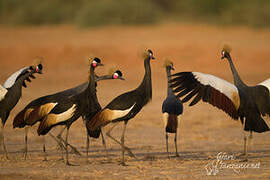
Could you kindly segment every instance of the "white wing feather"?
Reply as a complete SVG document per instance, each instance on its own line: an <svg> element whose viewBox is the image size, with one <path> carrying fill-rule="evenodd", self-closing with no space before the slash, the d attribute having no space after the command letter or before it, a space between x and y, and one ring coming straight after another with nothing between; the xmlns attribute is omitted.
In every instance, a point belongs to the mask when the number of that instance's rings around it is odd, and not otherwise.
<svg viewBox="0 0 270 180"><path fill-rule="evenodd" d="M270 78L266 80L258 84L258 85L262 85L266 87L266 89L267 87L270 93Z"/></svg>
<svg viewBox="0 0 270 180"><path fill-rule="evenodd" d="M239 108L240 104L240 99L237 87L231 83L227 82L229 81L224 80L212 75L198 72L192 72L192 73L197 80L198 81L202 84L204 85L208 85L214 88L220 92L228 97L234 104L237 110ZM270 86L270 81L269 84Z"/></svg>
<svg viewBox="0 0 270 180"><path fill-rule="evenodd" d="M13 86L17 78L24 70L28 69L28 67L25 67L21 69L12 74L5 82L4 85L3 83L4 88L9 88Z"/></svg>

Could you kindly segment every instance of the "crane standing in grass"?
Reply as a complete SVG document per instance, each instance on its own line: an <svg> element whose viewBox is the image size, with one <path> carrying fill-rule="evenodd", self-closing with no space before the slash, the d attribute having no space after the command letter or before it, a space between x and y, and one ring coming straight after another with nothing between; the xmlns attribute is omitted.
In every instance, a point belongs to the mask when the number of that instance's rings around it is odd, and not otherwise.
<svg viewBox="0 0 270 180"><path fill-rule="evenodd" d="M172 75L174 78L170 81L174 89L174 93L177 93L177 97L181 97L185 96L182 100L183 104L194 97L189 105L192 106L202 100L222 110L235 120L240 118L244 131L249 131L249 142L252 138L252 132L256 132L260 133L269 131L269 127L261 116L270 115L270 98L269 94L270 88L270 78L255 86L248 86L242 81L234 65L230 55L231 48L225 45L221 53L222 55L221 59L227 59L230 65L234 80L234 85L228 82L215 76L198 72L182 72ZM245 160L247 160L247 150L248 146L247 137L245 134L244 139L244 150Z"/></svg>
<svg viewBox="0 0 270 180"><path fill-rule="evenodd" d="M35 78L32 74L37 73L41 74L42 73L42 69L43 67L40 61L40 59L37 59L38 63L36 63L32 66L23 68L12 74L6 81L3 85L2 87L0 84L0 129L0 145L2 145L6 155L7 160L8 159L8 155L4 141L4 126L9 116L10 112L16 105L21 97L22 93L22 87L26 87L25 80L29 82L31 82L30 78Z"/></svg>
<svg viewBox="0 0 270 180"><path fill-rule="evenodd" d="M171 79L171 70L174 70L173 64L171 61L167 60L166 62L165 60L165 66L167 75L168 83L167 92L167 96L162 105L163 121L164 121L166 136L165 134L166 142L166 147L168 155L169 158L168 147L168 133L173 133L175 134L175 138L174 138L176 154L177 158L179 156L177 148L177 132L179 116L180 115L183 113L183 106L181 102L178 98L176 98L171 87L170 86L169 80Z"/></svg>

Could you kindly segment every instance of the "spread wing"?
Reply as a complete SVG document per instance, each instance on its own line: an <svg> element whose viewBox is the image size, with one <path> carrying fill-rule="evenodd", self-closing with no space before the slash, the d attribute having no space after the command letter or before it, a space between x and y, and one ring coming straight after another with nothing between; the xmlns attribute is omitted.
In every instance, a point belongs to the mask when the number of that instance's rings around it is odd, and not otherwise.
<svg viewBox="0 0 270 180"><path fill-rule="evenodd" d="M185 97L180 100L184 103L188 101L192 98L194 98L189 105L192 106L199 102L201 100L210 104L222 110L234 119L238 119L239 115L238 114L238 109L240 105L240 99L237 87L234 85L224 80L212 75L198 72L180 72L172 75L173 79L170 82L174 92L178 98Z"/></svg>

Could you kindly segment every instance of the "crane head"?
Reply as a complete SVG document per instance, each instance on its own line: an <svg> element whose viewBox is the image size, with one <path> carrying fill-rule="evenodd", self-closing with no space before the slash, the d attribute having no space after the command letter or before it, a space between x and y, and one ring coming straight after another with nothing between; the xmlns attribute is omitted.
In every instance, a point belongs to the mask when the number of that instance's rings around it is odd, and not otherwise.
<svg viewBox="0 0 270 180"><path fill-rule="evenodd" d="M126 80L121 76L123 75L121 71L120 70L116 70L113 74L113 79L117 79Z"/></svg>
<svg viewBox="0 0 270 180"><path fill-rule="evenodd" d="M150 60L154 60L155 58L153 55L153 54L152 50L149 49L145 49L142 54L143 58L149 58Z"/></svg>
<svg viewBox="0 0 270 180"><path fill-rule="evenodd" d="M42 64L43 58L42 57L38 57L34 59L33 65L28 68L34 73L37 73L42 74L43 65Z"/></svg>
<svg viewBox="0 0 270 180"><path fill-rule="evenodd" d="M88 59L91 60L91 66L95 68L98 66L104 66L101 62L101 60L99 58L96 57Z"/></svg>
<svg viewBox="0 0 270 180"><path fill-rule="evenodd" d="M112 79L117 79L126 80L121 76L123 76L122 72L118 69L114 67L115 68L110 68L108 72L109 75L111 75Z"/></svg>
<svg viewBox="0 0 270 180"><path fill-rule="evenodd" d="M164 63L164 67L169 68L171 70L175 70L174 67L173 63L170 59L166 58L168 59L165 59Z"/></svg>
<svg viewBox="0 0 270 180"><path fill-rule="evenodd" d="M221 52L221 56L222 54L221 59L228 58L230 57L231 47L229 45L225 44L223 47L222 51Z"/></svg>

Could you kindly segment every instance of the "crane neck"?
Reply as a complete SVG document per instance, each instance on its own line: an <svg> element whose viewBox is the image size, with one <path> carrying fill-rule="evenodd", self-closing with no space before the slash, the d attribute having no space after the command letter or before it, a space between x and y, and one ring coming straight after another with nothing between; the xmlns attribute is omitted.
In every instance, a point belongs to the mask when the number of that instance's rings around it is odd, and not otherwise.
<svg viewBox="0 0 270 180"><path fill-rule="evenodd" d="M89 92L95 91L95 72L94 74L95 66L94 68L91 64L90 70L89 79L87 90Z"/></svg>
<svg viewBox="0 0 270 180"><path fill-rule="evenodd" d="M151 99L152 97L152 86L151 71L150 62L150 58L151 57L147 56L144 61L145 74L143 80L138 88L138 90L143 92L144 94L145 92L145 96Z"/></svg>
<svg viewBox="0 0 270 180"><path fill-rule="evenodd" d="M169 82L171 79L171 68L168 66L166 66L167 80L168 80L167 83L167 95L170 96L168 95L173 95L173 91L171 87L170 88L170 83Z"/></svg>
<svg viewBox="0 0 270 180"><path fill-rule="evenodd" d="M32 72L27 72L24 74L18 77L18 78L15 82L13 86L11 88L15 87L14 88L14 89L17 88L15 89L19 88L21 91L23 84L24 84L26 79L30 77L30 75L34 74L34 72L30 71Z"/></svg>
<svg viewBox="0 0 270 180"><path fill-rule="evenodd" d="M228 59L230 66L233 76L234 80L234 84L237 86L246 86L240 77L236 69L230 56L229 54L227 58Z"/></svg>
<svg viewBox="0 0 270 180"><path fill-rule="evenodd" d="M102 75L104 76L95 77L95 81L98 82L96 81L104 80L113 79L112 76L113 75Z"/></svg>

